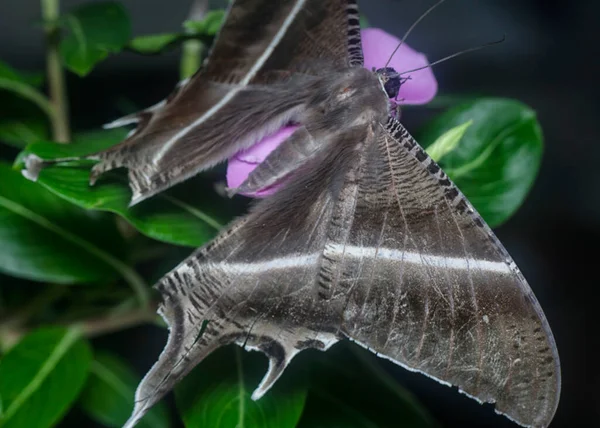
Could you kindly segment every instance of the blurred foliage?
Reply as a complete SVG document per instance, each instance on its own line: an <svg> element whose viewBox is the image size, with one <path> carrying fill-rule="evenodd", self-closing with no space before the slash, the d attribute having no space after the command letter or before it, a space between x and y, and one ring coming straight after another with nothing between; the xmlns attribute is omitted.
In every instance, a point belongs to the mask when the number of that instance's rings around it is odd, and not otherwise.
<svg viewBox="0 0 600 428"><path fill-rule="evenodd" d="M197 247L209 241L233 216L241 213L216 191L211 179L203 174L133 208L128 207L130 193L125 176L113 172L102 177L94 187L88 186L90 162L65 161L42 171L36 184L25 179L20 172L24 155L33 153L44 159L70 158L110 147L125 138L126 130L92 130L74 135L74 142L68 146L49 141L48 124L54 119L53 105L42 91L43 75L21 72L0 61L0 141L11 155L0 164L0 341L0 427L48 427L56 424L76 404L95 422L111 427L123 424L132 408L135 388L141 377L118 356L92 347L88 337L155 320L148 284L170 269L187 254L180 246ZM309 427L356 427L435 426L435 422L413 397L384 372L375 356L353 345L339 344L326 353L307 351L298 356L271 392L256 403L249 398L266 369L266 361L257 354L242 352L236 347L224 347L204 361L176 389L177 408L186 426ZM492 227L506 221L523 202L537 174L542 154L542 136L534 111L515 100L478 98L457 104L437 117L421 132L420 141L456 183ZM223 22L224 10L210 11L202 21L186 21L179 32L132 37L130 19L124 6L113 1L88 3L68 12L56 23L62 30L58 46L65 68L83 77L111 55L127 50L144 54L156 54L189 40L198 40L207 47ZM146 427L168 427L172 418L164 404L157 405L140 423ZM14 148L23 150L13 158Z"/></svg>
<svg viewBox="0 0 600 428"><path fill-rule="evenodd" d="M105 351L99 351L90 364L88 377L83 390L79 398L79 403L81 407L91 418L108 427L121 427L128 419L134 404L134 393L140 379L129 366L117 356ZM157 403L137 425L141 428L169 428L170 422L165 403Z"/></svg>
<svg viewBox="0 0 600 428"><path fill-rule="evenodd" d="M515 100L492 98L479 98L479 99L462 103L448 110L436 118L421 132L419 141L427 151L438 137L452 129L471 122L462 135L458 144L440 160L440 164L448 175L461 190L491 227L500 225L513 215L524 200L538 174L543 150L542 133L535 112L525 105Z"/></svg>
<svg viewBox="0 0 600 428"><path fill-rule="evenodd" d="M120 52L126 45L131 37L131 26L129 18L124 6L117 2L97 2L83 5L66 14L60 22L65 31L65 35L60 42L60 52L65 66L71 71L81 76L87 75L96 65L110 54Z"/></svg>

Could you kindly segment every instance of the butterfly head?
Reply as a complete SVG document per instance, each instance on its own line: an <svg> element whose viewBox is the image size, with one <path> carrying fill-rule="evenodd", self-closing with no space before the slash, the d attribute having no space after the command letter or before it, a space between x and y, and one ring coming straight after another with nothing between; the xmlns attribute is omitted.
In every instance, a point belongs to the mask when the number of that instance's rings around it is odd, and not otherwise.
<svg viewBox="0 0 600 428"><path fill-rule="evenodd" d="M390 67L386 67L375 70L378 76L381 82L385 91L390 99L395 99L398 95L400 87L402 83L402 79L400 75L394 68Z"/></svg>

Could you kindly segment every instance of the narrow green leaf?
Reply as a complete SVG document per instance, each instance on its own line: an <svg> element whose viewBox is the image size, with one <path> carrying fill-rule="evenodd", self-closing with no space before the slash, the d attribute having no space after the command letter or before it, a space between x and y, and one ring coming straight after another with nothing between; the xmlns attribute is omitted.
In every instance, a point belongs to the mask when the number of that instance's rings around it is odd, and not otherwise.
<svg viewBox="0 0 600 428"><path fill-rule="evenodd" d="M129 268L122 261L124 257L124 243L113 221L109 217L83 211L24 178L19 172L11 169L8 165L0 163L0 244L2 248L0 255L0 271L16 276L34 280L65 284L99 281L113 279L120 273L128 272Z"/></svg>
<svg viewBox="0 0 600 428"><path fill-rule="evenodd" d="M27 144L29 144L41 141L47 138L47 124L45 120L41 120L37 118L5 119L0 116L0 141L17 148L25 148Z"/></svg>
<svg viewBox="0 0 600 428"><path fill-rule="evenodd" d="M47 140L49 135L49 121L46 113L34 104L27 100L12 92L4 91L0 91L0 142L18 148L22 149L27 145L35 142Z"/></svg>
<svg viewBox="0 0 600 428"><path fill-rule="evenodd" d="M142 36L137 37L131 40L128 45L128 48L142 54L155 54L159 53L184 36L183 34L177 33L166 33L164 34L158 34Z"/></svg>
<svg viewBox="0 0 600 428"><path fill-rule="evenodd" d="M28 85L38 88L41 86L44 80L44 73L23 71L18 71L11 67L7 64L1 61L0 62L0 78L3 78L11 80L15 80Z"/></svg>
<svg viewBox="0 0 600 428"><path fill-rule="evenodd" d="M306 396L306 389L304 384L298 381L288 382L289 376L284 375L270 391L258 401L253 401L250 396L267 370L266 359L257 353L245 352L236 346L228 346L215 352L192 371L175 389L176 403L187 428L207 427L216 428L228 428L232 427L247 428L295 428L302 413Z"/></svg>
<svg viewBox="0 0 600 428"><path fill-rule="evenodd" d="M441 159L450 152L455 149L466 131L472 124L472 120L449 130L444 133L433 143L427 147L427 152L432 159L436 162L440 162Z"/></svg>
<svg viewBox="0 0 600 428"><path fill-rule="evenodd" d="M208 45L220 28L224 19L225 10L210 10L203 19L198 21L192 20L184 21L183 26L185 31L180 33L168 33L151 35L136 37L129 42L128 48L142 54L157 54L178 42L194 43L198 49L201 49L203 43ZM198 68L194 67L194 71Z"/></svg>
<svg viewBox="0 0 600 428"><path fill-rule="evenodd" d="M25 78L21 74L4 62L0 61L0 79L4 79L22 82L23 83L28 83Z"/></svg>
<svg viewBox="0 0 600 428"><path fill-rule="evenodd" d="M113 354L102 352L97 354L90 367L90 374L80 398L80 404L83 409L90 417L108 427L120 427L125 423L130 415L134 405L134 394L140 379L126 363ZM159 403L150 410L137 426L141 428L166 428L170 426L167 410L164 403Z"/></svg>
<svg viewBox="0 0 600 428"><path fill-rule="evenodd" d="M197 247L211 239L221 227L227 217L219 207L223 202L206 183L199 178L192 179L184 184L154 197L129 209L129 203L131 195L126 178L116 172L108 172L93 186L89 186L89 167L68 167L58 165L46 168L39 174L38 183L59 196L83 208L113 212L121 216L141 232L152 238L170 243ZM44 159L77 156L106 148L114 144L114 141L104 141L100 138L80 144L65 145L46 143L35 144L28 147L24 153L33 153Z"/></svg>
<svg viewBox="0 0 600 428"><path fill-rule="evenodd" d="M432 417L412 395L394 380L391 374L386 372L381 366L383 362L367 351L349 343L339 343L325 353L305 351L295 358L303 360L294 362L298 365L311 366L310 387L304 412L297 428L395 428L399 426L409 427L432 428L437 425Z"/></svg>
<svg viewBox="0 0 600 428"><path fill-rule="evenodd" d="M214 36L219 30L225 17L225 11L221 9L209 11L203 19L199 21L189 20L184 22L183 26L187 31L188 33L192 34L208 36Z"/></svg>
<svg viewBox="0 0 600 428"><path fill-rule="evenodd" d="M43 328L28 334L0 360L0 393L4 410L0 420L0 428L21 428L30 427L43 428L55 425L77 397L86 380L91 359L91 352L88 344L80 338L80 334L76 329L54 328Z"/></svg>
<svg viewBox="0 0 600 428"><path fill-rule="evenodd" d="M103 129L95 129L84 131L74 133L72 142L69 146L77 145L77 150L87 150L102 150L108 147L110 147L124 140L129 132L128 128L120 127L121 128ZM72 155L74 149L69 147L68 152L68 156ZM63 143L62 146L66 146Z"/></svg>
<svg viewBox="0 0 600 428"><path fill-rule="evenodd" d="M96 2L83 5L75 9L64 17L61 24L67 31L67 35L60 41L60 53L67 68L80 76L84 76L90 72L96 64L106 58L109 54L120 52L127 44L131 35L131 28L129 16L121 3L112 1Z"/></svg>
<svg viewBox="0 0 600 428"><path fill-rule="evenodd" d="M531 188L539 169L543 148L542 132L534 111L527 106L515 100L492 98L485 98L465 103L449 110L434 120L420 135L419 141L426 149L442 134L469 121L474 122L465 132L457 147L446 155L441 161L441 166L467 197L491 227L495 227L506 221L520 206Z"/></svg>
<svg viewBox="0 0 600 428"><path fill-rule="evenodd" d="M34 87L38 80L36 80L27 75L21 74L6 64L1 62L0 63L0 90L4 90L9 91L35 104L50 117L53 115L52 106L46 97Z"/></svg>

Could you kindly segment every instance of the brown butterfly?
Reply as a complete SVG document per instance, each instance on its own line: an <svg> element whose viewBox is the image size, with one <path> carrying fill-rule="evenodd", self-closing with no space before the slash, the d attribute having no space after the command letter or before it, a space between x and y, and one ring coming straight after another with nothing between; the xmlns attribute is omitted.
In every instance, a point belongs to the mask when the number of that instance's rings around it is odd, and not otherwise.
<svg viewBox="0 0 600 428"><path fill-rule="evenodd" d="M515 263L469 202L394 117L390 116L390 99L397 95L400 76L389 68L372 71L363 68L358 9L355 0L238 0L233 3L205 65L190 81L182 83L166 101L116 123L138 123L135 132L115 148L87 157L100 161L93 167L92 182L105 171L126 166L135 204L228 158L292 121L301 126L254 170L237 191L254 191L285 180L285 185L180 264L156 285L163 298L159 311L171 328L165 351L137 389L135 411L126 426L133 426L145 412L212 351L231 342L262 352L270 359L269 370L252 396L257 399L267 392L296 354L306 348L325 349L346 338L395 363L453 386L479 401L496 403L496 411L525 426L548 426L555 412L560 390L559 360L553 336L540 306ZM30 175L42 166L30 159Z"/></svg>

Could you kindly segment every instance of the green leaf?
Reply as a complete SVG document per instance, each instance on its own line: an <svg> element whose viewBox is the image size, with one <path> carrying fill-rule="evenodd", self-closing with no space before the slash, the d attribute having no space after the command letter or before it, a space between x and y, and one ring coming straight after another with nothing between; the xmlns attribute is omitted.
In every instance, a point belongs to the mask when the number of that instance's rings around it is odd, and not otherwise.
<svg viewBox="0 0 600 428"><path fill-rule="evenodd" d="M22 149L28 144L40 141L47 140L49 135L49 121L47 115L34 104L27 100L12 92L2 91L0 94L0 142Z"/></svg>
<svg viewBox="0 0 600 428"><path fill-rule="evenodd" d="M72 142L69 146L76 145L78 150L102 150L108 147L110 147L124 140L129 132L127 128L119 127L121 128L101 129L103 128L74 133ZM69 148L67 153L73 153L71 148ZM60 145L64 146L66 145L62 144Z"/></svg>
<svg viewBox="0 0 600 428"><path fill-rule="evenodd" d="M155 54L159 53L173 43L180 39L184 35L177 33L166 33L164 34L159 34L136 37L129 42L128 47L129 48L141 54Z"/></svg>
<svg viewBox="0 0 600 428"><path fill-rule="evenodd" d="M128 48L142 54L156 54L161 52L173 44L191 39L197 38L201 39L204 43L210 43L211 38L216 35L222 24L225 14L225 10L210 10L203 19L198 21L192 20L184 21L183 26L186 33L166 33L136 37L129 42Z"/></svg>
<svg viewBox="0 0 600 428"><path fill-rule="evenodd" d="M214 36L219 30L225 17L225 11L221 9L209 11L203 19L199 21L192 20L184 21L183 26L187 31L187 32L192 34L208 36Z"/></svg>
<svg viewBox="0 0 600 428"><path fill-rule="evenodd" d="M98 422L109 427L120 427L125 423L130 415L134 405L134 394L140 379L127 364L113 354L101 352L95 358L90 367L90 374L80 398L80 405L87 414ZM165 428L170 425L165 403L159 403L152 408L136 426L143 428Z"/></svg>
<svg viewBox="0 0 600 428"><path fill-rule="evenodd" d="M0 417L0 426L4 428L47 427L55 425L77 397L86 380L91 359L91 352L88 344L81 337L77 330L54 327L39 329L27 335L0 360L0 396L2 400L3 413Z"/></svg>
<svg viewBox="0 0 600 428"><path fill-rule="evenodd" d="M47 98L34 87L38 81L30 76L18 72L6 64L0 61L0 90L4 90L9 91L37 105L44 113L50 117L53 115L52 107Z"/></svg>
<svg viewBox="0 0 600 428"><path fill-rule="evenodd" d="M472 120L453 128L447 131L443 134L433 143L427 147L427 152L434 161L439 163L442 158L457 147L458 144L468 128L468 127L472 125Z"/></svg>
<svg viewBox="0 0 600 428"><path fill-rule="evenodd" d="M126 276L129 269L122 261L124 257L124 243L112 219L97 213L88 213L72 205L25 178L17 171L11 169L8 165L0 163L0 244L2 248L0 252L0 271L17 277L63 284L79 283L114 279L118 272Z"/></svg>
<svg viewBox="0 0 600 428"><path fill-rule="evenodd" d="M187 41L190 42L197 38L205 43L209 43L219 30L223 22L225 15L225 10L218 9L209 11L203 19L198 21L192 20L185 21L183 25L185 33L168 33L151 35L136 37L129 42L128 48L142 54L157 54L177 42Z"/></svg>
<svg viewBox="0 0 600 428"><path fill-rule="evenodd" d="M370 24L368 19L365 15L361 13L359 19L359 23L361 28L366 28L370 27Z"/></svg>
<svg viewBox="0 0 600 428"><path fill-rule="evenodd" d="M216 351L193 370L176 388L175 393L177 406L187 428L205 427L218 428L240 427L281 428L295 427L302 413L306 396L306 387L300 382L288 382L289 376L284 375L270 391L259 400L253 401L250 396L267 370L266 358L254 352L245 352L236 346L229 346Z"/></svg>
<svg viewBox="0 0 600 428"><path fill-rule="evenodd" d="M26 145L40 141L45 140L48 135L47 121L43 118L33 116L29 117L15 118L14 119L3 117L0 112L0 141L17 148L23 149Z"/></svg>
<svg viewBox="0 0 600 428"><path fill-rule="evenodd" d="M103 60L111 53L119 53L127 44L131 35L131 27L129 17L126 10L119 2L109 1L105 2L96 2L80 6L64 17L61 24L69 33L61 40L59 49L64 63L69 70L81 76L87 75L97 63Z"/></svg>
<svg viewBox="0 0 600 428"><path fill-rule="evenodd" d="M93 186L89 186L89 168L66 167L62 164L42 169L37 182L57 195L83 208L113 212L121 216L142 233L150 237L164 242L197 247L212 239L223 223L215 218L226 218L218 207L224 203L200 178L191 179L183 185L169 190L129 209L131 195L126 178L116 172L107 173ZM29 146L24 153L33 153L44 159L78 156L107 148L114 144L112 138L105 141L100 138L80 144L65 145L50 143L40 143Z"/></svg>
<svg viewBox="0 0 600 428"><path fill-rule="evenodd" d="M23 83L27 83L25 78L21 76L18 72L7 64L1 61L0 62L0 79L5 79L14 81L18 81Z"/></svg>
<svg viewBox="0 0 600 428"><path fill-rule="evenodd" d="M462 104L441 115L425 128L418 141L427 149L442 134L469 121L474 122L466 131L457 147L445 156L441 161L441 166L467 197L491 227L495 227L506 221L521 205L532 185L538 172L543 151L542 132L534 111L527 106L515 100L494 98L485 98Z"/></svg>
<svg viewBox="0 0 600 428"><path fill-rule="evenodd" d="M396 382L391 374L385 371L381 365L385 363L369 352L353 344L341 343L334 346L324 354L318 351L305 351L295 358L304 360L294 362L299 365L306 365L311 367L309 395L298 428L385 428L408 427L431 428L437 425L432 417L411 394Z"/></svg>
<svg viewBox="0 0 600 428"><path fill-rule="evenodd" d="M28 72L18 71L14 69L4 62L0 61L0 78L11 80L18 81L25 84L39 88L43 82L45 76L41 73L35 72Z"/></svg>

